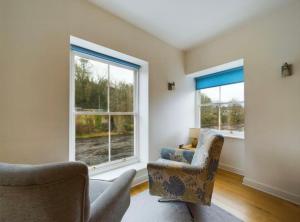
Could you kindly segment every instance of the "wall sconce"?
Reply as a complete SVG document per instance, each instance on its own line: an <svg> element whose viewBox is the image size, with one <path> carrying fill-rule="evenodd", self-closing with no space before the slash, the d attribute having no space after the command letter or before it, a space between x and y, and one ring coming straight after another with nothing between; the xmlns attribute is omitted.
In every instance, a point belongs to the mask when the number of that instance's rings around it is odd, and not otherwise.
<svg viewBox="0 0 300 222"><path fill-rule="evenodd" d="M284 63L281 68L281 76L283 77L287 77L292 75L292 65L287 63Z"/></svg>
<svg viewBox="0 0 300 222"><path fill-rule="evenodd" d="M168 82L168 90L170 91L175 90L175 82Z"/></svg>

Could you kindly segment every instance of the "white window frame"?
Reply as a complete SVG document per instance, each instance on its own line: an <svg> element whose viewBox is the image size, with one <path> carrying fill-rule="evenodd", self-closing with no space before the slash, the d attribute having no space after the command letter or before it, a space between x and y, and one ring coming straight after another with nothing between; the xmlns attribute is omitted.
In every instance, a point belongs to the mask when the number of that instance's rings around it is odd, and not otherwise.
<svg viewBox="0 0 300 222"><path fill-rule="evenodd" d="M244 59L242 58L223 64L219 65L192 73L188 74L188 78L195 78L208 75L219 72L239 67L244 66ZM198 91L199 90L195 91L195 127L200 128L201 128L201 117L199 100L198 96ZM221 131L217 130L215 131L221 134L225 137L228 137L240 139L244 139L245 137L245 130L242 132L232 131L232 134L230 131L220 130ZM245 98L244 96L244 107L246 107ZM245 81L244 84L245 86ZM246 124L245 127L246 129Z"/></svg>
<svg viewBox="0 0 300 222"><path fill-rule="evenodd" d="M222 86L223 85L215 87L219 89L219 97L218 102L212 102L208 104L201 104L201 90L197 90L196 93L196 114L198 117L196 118L198 123L197 126L201 128L202 128L201 123L201 107L211 105L216 105L218 108L218 128L220 129L211 129L221 134L226 137L230 137L243 139L244 137L244 131L226 130L221 130L221 114L220 110L222 105L227 105L234 104L231 102L221 102L221 97L222 93L221 88ZM236 103L240 104L244 104L244 108L245 106L245 100L241 101L236 101ZM228 85L232 85L234 84L230 84Z"/></svg>
<svg viewBox="0 0 300 222"><path fill-rule="evenodd" d="M70 50L70 84L69 117L69 161L75 161L75 147L76 143L75 138L76 138L75 133L76 128L75 125L75 118L77 114L98 115L105 115L109 116L118 115L132 115L134 118L134 156L112 161L89 167L91 175L139 162L147 162L149 158L148 153L148 62L127 55L104 47L72 36L70 38L70 43L104 54L120 59L140 65L141 67L138 71L135 69L108 61L100 59L100 58ZM75 111L75 66L74 61L75 55L86 58L106 63L107 64L134 70L134 93L133 112L110 112L108 109L108 112L80 111ZM110 159L111 144L109 144L109 161ZM109 122L109 138L110 136L110 120ZM141 94L143 96L143 100L139 99ZM108 142L110 143L110 137ZM109 86L108 91L109 93Z"/></svg>

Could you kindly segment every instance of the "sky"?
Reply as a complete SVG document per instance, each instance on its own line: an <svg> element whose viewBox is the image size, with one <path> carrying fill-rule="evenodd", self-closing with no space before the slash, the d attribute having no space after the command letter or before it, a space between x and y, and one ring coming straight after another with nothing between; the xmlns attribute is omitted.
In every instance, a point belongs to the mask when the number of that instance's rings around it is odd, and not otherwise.
<svg viewBox="0 0 300 222"><path fill-rule="evenodd" d="M134 82L134 71L132 70L113 65L110 65L110 81L115 82L124 82L129 84L129 83L133 84ZM100 78L108 78L108 64L98 61L90 59L88 59L89 61L90 66L90 70L92 73L93 79L97 81ZM79 56L75 56L75 62L78 62L80 58Z"/></svg>
<svg viewBox="0 0 300 222"><path fill-rule="evenodd" d="M221 86L221 102L229 102L233 99L237 101L244 101L244 83L238 83L234 84ZM201 90L201 93L203 93L212 99L213 102L219 102L219 87L214 87L210 88Z"/></svg>

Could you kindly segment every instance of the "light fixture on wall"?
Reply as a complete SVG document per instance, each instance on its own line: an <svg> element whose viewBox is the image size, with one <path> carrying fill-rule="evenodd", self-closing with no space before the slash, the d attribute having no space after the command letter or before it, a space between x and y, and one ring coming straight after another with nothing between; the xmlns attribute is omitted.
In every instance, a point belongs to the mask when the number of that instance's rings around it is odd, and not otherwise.
<svg viewBox="0 0 300 222"><path fill-rule="evenodd" d="M281 73L282 77L287 77L292 75L292 65L287 63L287 62L283 64L281 68Z"/></svg>
<svg viewBox="0 0 300 222"><path fill-rule="evenodd" d="M168 82L168 90L170 91L175 90L175 82Z"/></svg>

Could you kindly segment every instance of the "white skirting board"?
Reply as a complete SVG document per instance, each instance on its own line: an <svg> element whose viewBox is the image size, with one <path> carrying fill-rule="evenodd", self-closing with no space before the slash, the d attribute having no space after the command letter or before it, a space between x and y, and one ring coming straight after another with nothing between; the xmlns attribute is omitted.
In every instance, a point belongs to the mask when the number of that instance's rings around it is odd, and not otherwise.
<svg viewBox="0 0 300 222"><path fill-rule="evenodd" d="M219 168L230 172L238 174L242 176L244 176L244 170L242 169L236 168L230 165L222 163L219 163Z"/></svg>
<svg viewBox="0 0 300 222"><path fill-rule="evenodd" d="M269 194L273 196L275 196L293 203L299 205L300 205L300 196L282 190L268 185L267 184L261 183L246 177L244 177L243 181L243 185L248 186L255 189ZM238 174L244 176L244 170L236 168L232 166L226 164L220 163L219 166L219 168L224 170Z"/></svg>
<svg viewBox="0 0 300 222"><path fill-rule="evenodd" d="M244 177L243 181L243 185L251 187L255 189L269 194L280 198L286 200L295 204L300 205L300 196L290 193L259 182L253 180L246 177ZM148 177L147 170L145 169L141 169L137 174L133 181L132 186L133 187L144 182L148 181ZM245 172L241 169L235 168L229 165L224 164L220 163L218 167L224 170L238 174L243 176Z"/></svg>
<svg viewBox="0 0 300 222"><path fill-rule="evenodd" d="M244 177L243 181L243 185L245 185L269 194L280 198L286 200L295 204L300 205L300 196L295 194L290 193L274 187L268 185L263 183L261 183L246 177Z"/></svg>
<svg viewBox="0 0 300 222"><path fill-rule="evenodd" d="M142 172L141 174L137 174L134 179L132 183L132 186L130 187L133 187L143 183L147 181L148 181L148 176L147 172Z"/></svg>

